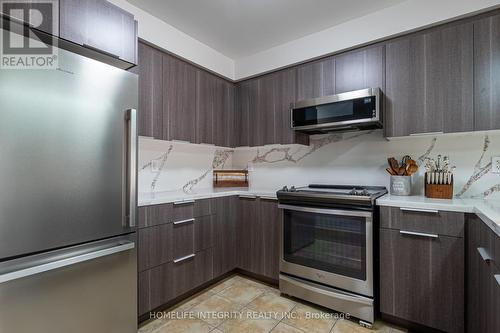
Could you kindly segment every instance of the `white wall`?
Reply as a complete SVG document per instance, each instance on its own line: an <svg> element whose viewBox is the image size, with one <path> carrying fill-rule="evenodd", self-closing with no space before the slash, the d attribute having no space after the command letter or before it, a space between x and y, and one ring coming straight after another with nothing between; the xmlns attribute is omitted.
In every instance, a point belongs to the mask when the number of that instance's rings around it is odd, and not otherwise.
<svg viewBox="0 0 500 333"><path fill-rule="evenodd" d="M159 47L177 55L187 60L230 79L234 79L234 60L226 56L184 33L178 30L172 26L123 0L108 0L116 5L133 14L138 22L138 33L139 37Z"/></svg>
<svg viewBox="0 0 500 333"><path fill-rule="evenodd" d="M364 44L425 26L430 25L491 7L500 5L500 1L488 0L409 0L402 3L336 26L275 47L270 49L241 59L237 59L235 63L235 78L240 79L314 58L333 53L358 45Z"/></svg>

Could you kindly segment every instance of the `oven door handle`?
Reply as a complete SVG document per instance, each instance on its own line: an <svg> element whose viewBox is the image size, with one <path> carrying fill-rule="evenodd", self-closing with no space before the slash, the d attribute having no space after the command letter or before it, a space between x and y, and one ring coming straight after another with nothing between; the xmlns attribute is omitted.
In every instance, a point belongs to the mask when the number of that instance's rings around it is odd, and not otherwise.
<svg viewBox="0 0 500 333"><path fill-rule="evenodd" d="M302 212L322 214L331 215L350 216L359 217L372 218L372 212L365 211L347 210L329 209L298 206L289 205L285 205L279 204L278 208L286 210L297 211Z"/></svg>

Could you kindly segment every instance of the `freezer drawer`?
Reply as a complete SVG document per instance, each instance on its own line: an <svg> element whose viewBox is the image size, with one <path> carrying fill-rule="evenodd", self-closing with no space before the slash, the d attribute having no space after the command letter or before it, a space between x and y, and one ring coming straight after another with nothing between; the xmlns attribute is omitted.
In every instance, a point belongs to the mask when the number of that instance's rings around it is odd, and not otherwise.
<svg viewBox="0 0 500 333"><path fill-rule="evenodd" d="M19 333L32 332L71 333L128 333L137 332L137 276L135 242L130 239L119 238L108 241L94 243L48 254L25 258L12 262L0 263L0 332Z"/></svg>

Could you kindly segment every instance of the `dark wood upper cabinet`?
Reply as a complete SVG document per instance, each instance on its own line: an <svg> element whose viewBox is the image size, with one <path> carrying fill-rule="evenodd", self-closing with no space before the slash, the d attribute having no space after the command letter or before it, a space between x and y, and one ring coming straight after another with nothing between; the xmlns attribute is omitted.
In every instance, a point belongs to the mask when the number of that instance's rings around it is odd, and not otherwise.
<svg viewBox="0 0 500 333"><path fill-rule="evenodd" d="M474 22L474 107L475 119L474 130L491 130L500 128L500 94L498 93L500 86L500 15L494 15Z"/></svg>
<svg viewBox="0 0 500 333"><path fill-rule="evenodd" d="M359 50L352 51L335 57L335 93L337 94L357 90L369 88L381 88L383 92L385 85L385 52L384 45L381 44L369 47Z"/></svg>
<svg viewBox="0 0 500 333"><path fill-rule="evenodd" d="M139 43L138 62L138 68L135 69L139 74L139 99L138 122L138 134L142 136L152 137L156 139L163 139L163 81L162 52L143 43Z"/></svg>
<svg viewBox="0 0 500 333"><path fill-rule="evenodd" d="M386 136L391 137L404 136L432 132L460 132L473 130L473 28L472 23L455 24L455 23L402 37L388 42L386 46L386 86L385 91L386 101Z"/></svg>
<svg viewBox="0 0 500 333"><path fill-rule="evenodd" d="M309 140L308 135L297 133L291 129L290 109L292 103L296 101L296 93L297 71L296 67L287 69L268 74L255 79L251 79L237 84L236 113L239 136L239 146L260 146L268 144L290 144L295 143L304 144L308 144Z"/></svg>
<svg viewBox="0 0 500 333"><path fill-rule="evenodd" d="M297 67L297 95L296 97L297 101L313 98L321 97L335 94L335 64L334 57L329 57L324 59L304 64Z"/></svg>
<svg viewBox="0 0 500 333"><path fill-rule="evenodd" d="M234 84L223 79L216 77L215 80L215 98L213 118L213 143L218 146L229 147L233 147L237 145L235 141L236 132L235 129L235 91Z"/></svg>
<svg viewBox="0 0 500 333"><path fill-rule="evenodd" d="M261 146L263 145L277 143L275 136L275 130L278 126L275 121L274 112L274 101L275 95L274 74L269 74L263 76L258 79L257 107L254 113L257 116L249 121L256 121L256 125L254 128L254 135L258 135L253 143L254 146Z"/></svg>
<svg viewBox="0 0 500 333"><path fill-rule="evenodd" d="M309 135L292 130L291 125L291 104L297 100L296 86L297 84L297 69L295 68L284 69L273 74L274 108L275 132L275 143L286 144L300 144L309 145Z"/></svg>
<svg viewBox="0 0 500 333"><path fill-rule="evenodd" d="M238 133L238 146L254 146L258 145L260 141L259 136L260 130L257 121L257 110L259 103L259 88L260 80L256 79L251 79L236 84L236 112Z"/></svg>
<svg viewBox="0 0 500 333"><path fill-rule="evenodd" d="M216 78L207 72L201 70L197 70L196 75L197 75L196 92L196 143L201 143L210 144L214 142L214 121L216 97Z"/></svg>
<svg viewBox="0 0 500 333"><path fill-rule="evenodd" d="M196 137L196 103L197 68L181 60L167 54L163 54L163 87L164 91L163 98L163 105L164 133L164 138L168 140L177 140L195 143ZM165 124L165 119L168 119L168 125Z"/></svg>
<svg viewBox="0 0 500 333"><path fill-rule="evenodd" d="M201 143L214 144L218 146L229 147L234 146L233 134L234 133L234 89L233 84L210 73L198 69L196 98L197 102L196 111L196 124L197 135L196 142Z"/></svg>
<svg viewBox="0 0 500 333"><path fill-rule="evenodd" d="M75 43L95 49L111 55L133 64L137 64L137 23L134 19L133 15L116 6L105 0L59 0L60 20L60 37Z"/></svg>

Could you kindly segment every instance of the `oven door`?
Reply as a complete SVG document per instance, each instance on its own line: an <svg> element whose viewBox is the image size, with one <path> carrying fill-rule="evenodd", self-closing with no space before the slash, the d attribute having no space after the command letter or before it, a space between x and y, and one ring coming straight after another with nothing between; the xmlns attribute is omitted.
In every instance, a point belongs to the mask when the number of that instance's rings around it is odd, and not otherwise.
<svg viewBox="0 0 500 333"><path fill-rule="evenodd" d="M334 287L371 297L373 296L373 212L349 210L325 209L286 205L279 205L283 210L280 268L281 272Z"/></svg>

